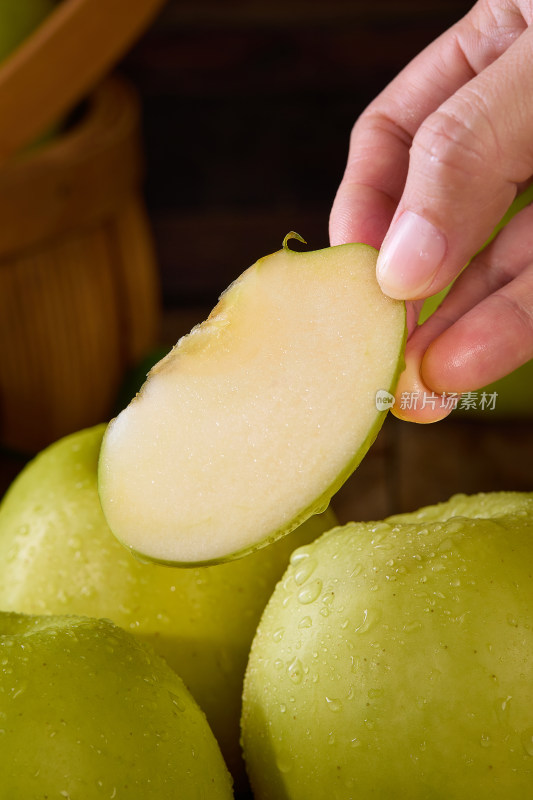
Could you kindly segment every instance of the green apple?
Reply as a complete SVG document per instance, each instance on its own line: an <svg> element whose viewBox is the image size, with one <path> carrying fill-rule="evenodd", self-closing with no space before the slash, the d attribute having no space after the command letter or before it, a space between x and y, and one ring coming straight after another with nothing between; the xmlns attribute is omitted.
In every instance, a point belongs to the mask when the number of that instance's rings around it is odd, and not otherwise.
<svg viewBox="0 0 533 800"><path fill-rule="evenodd" d="M376 523L353 523L325 534L318 541L293 553L289 568L264 612L252 649L246 675L243 701L242 742L255 800L353 800L404 798L411 800L522 799L533 795L533 495L501 494L453 498L449 504Z"/></svg>
<svg viewBox="0 0 533 800"><path fill-rule="evenodd" d="M506 491L508 492L491 492L472 495L456 494L447 501L423 507L415 511L402 513L390 516L386 521L392 524L405 523L446 522L453 518L484 519L497 519L504 516L515 515L525 517L532 512L531 502L533 498L533 494Z"/></svg>
<svg viewBox="0 0 533 800"><path fill-rule="evenodd" d="M331 511L306 523L283 540L244 559L219 566L185 569L175 569L137 560L112 536L101 510L97 487L98 457L105 425L72 434L51 446L28 465L13 484L0 507L0 608L34 614L77 614L108 618L152 645L181 676L208 717L229 766L236 778L243 772L239 744L239 724L243 678L250 646L261 614L276 583L285 570L292 549L309 542L337 523Z"/></svg>
<svg viewBox="0 0 533 800"><path fill-rule="evenodd" d="M229 800L233 797L230 777L214 737L203 714L181 680L158 655L109 621L65 616L39 617L0 612L0 800L29 800L45 798L96 800L107 798L139 800L201 800L206 799Z"/></svg>
<svg viewBox="0 0 533 800"><path fill-rule="evenodd" d="M56 4L56 0L3 0L0 4L0 62L4 60L45 18L51 11Z"/></svg>
<svg viewBox="0 0 533 800"><path fill-rule="evenodd" d="M402 365L405 334L405 305L382 294L375 276L376 250L363 244L351 244L310 252L293 252L288 246L289 233L281 250L254 263L228 288L207 321L193 329L150 373L140 393L107 428L100 461L99 483L102 506L112 532L130 549L160 563L183 564L218 562L250 552L281 537L327 504L332 496L357 466L376 436L386 412L377 408L376 393L392 391Z"/></svg>

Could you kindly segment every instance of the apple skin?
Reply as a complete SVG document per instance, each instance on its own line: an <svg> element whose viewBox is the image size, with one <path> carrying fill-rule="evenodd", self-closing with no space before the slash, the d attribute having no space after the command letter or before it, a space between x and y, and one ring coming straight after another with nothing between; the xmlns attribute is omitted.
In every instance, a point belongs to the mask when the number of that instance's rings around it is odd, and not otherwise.
<svg viewBox="0 0 533 800"><path fill-rule="evenodd" d="M228 800L233 797L230 777L207 721L180 678L149 648L109 621L72 617L36 617L0 612L0 724L1 800L60 797L93 800L108 798L199 800L206 797Z"/></svg>
<svg viewBox="0 0 533 800"><path fill-rule="evenodd" d="M243 697L242 742L255 800L346 800L399 797L414 800L464 800L471 797L504 800L533 797L533 495L488 495L477 498L451 500L451 506L425 510L416 522L405 518L376 523L353 523L325 534L316 543L293 552L290 566L266 608L251 650ZM478 520L452 514L476 509L480 511Z"/></svg>
<svg viewBox="0 0 533 800"><path fill-rule="evenodd" d="M237 781L245 775L238 741L242 686L249 650L260 616L277 582L286 568L291 551L337 524L331 511L313 519L277 543L240 560L216 566L188 569L177 569L139 561L118 542L109 530L99 503L97 485L97 465L105 424L70 435L46 449L24 469L9 489L0 508L0 609L36 614L74 614L108 618L153 646L183 679L206 714L231 771Z"/></svg>

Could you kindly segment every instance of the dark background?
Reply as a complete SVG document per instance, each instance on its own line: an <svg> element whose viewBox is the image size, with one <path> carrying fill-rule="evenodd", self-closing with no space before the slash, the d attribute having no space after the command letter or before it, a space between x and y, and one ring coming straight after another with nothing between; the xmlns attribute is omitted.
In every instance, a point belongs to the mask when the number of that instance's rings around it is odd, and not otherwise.
<svg viewBox="0 0 533 800"><path fill-rule="evenodd" d="M411 58L470 9L473 3L465 0L426 1L380 0L295 0L245 1L170 0L161 14L121 64L121 71L135 83L142 99L147 170L145 192L157 247L165 307L211 305L228 283L257 258L279 248L286 233L293 228L303 235L313 250L328 244L328 213L344 168L350 130L359 113Z"/></svg>

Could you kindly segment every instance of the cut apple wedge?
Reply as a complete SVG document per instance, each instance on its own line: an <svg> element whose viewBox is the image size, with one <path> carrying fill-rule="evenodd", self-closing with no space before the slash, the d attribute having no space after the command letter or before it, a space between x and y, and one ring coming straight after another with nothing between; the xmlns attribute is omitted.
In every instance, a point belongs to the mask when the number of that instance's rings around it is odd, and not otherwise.
<svg viewBox="0 0 533 800"><path fill-rule="evenodd" d="M332 496L355 469L374 440L385 417L387 401L402 368L405 333L405 306L383 295L375 278L376 250L363 244L348 244L311 252L296 252L288 248L289 233L279 251L256 262L228 288L207 320L181 339L169 354L153 368L139 394L107 428L100 456L99 487L102 506L111 530L122 543L144 558L167 564L206 564L238 557L276 540L328 505Z"/></svg>

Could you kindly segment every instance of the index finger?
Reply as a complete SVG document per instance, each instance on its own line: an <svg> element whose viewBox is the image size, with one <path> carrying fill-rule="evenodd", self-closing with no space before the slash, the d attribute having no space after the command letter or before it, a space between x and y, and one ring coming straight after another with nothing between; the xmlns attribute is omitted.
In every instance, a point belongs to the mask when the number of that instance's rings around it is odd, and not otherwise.
<svg viewBox="0 0 533 800"><path fill-rule="evenodd" d="M409 151L414 135L424 120L461 87L499 57L528 26L516 3L504 9L493 8L490 0L476 4L471 11L412 60L370 105L356 122L352 132L346 169L332 208L330 223L331 244L359 241L380 247L403 192L409 165Z"/></svg>

